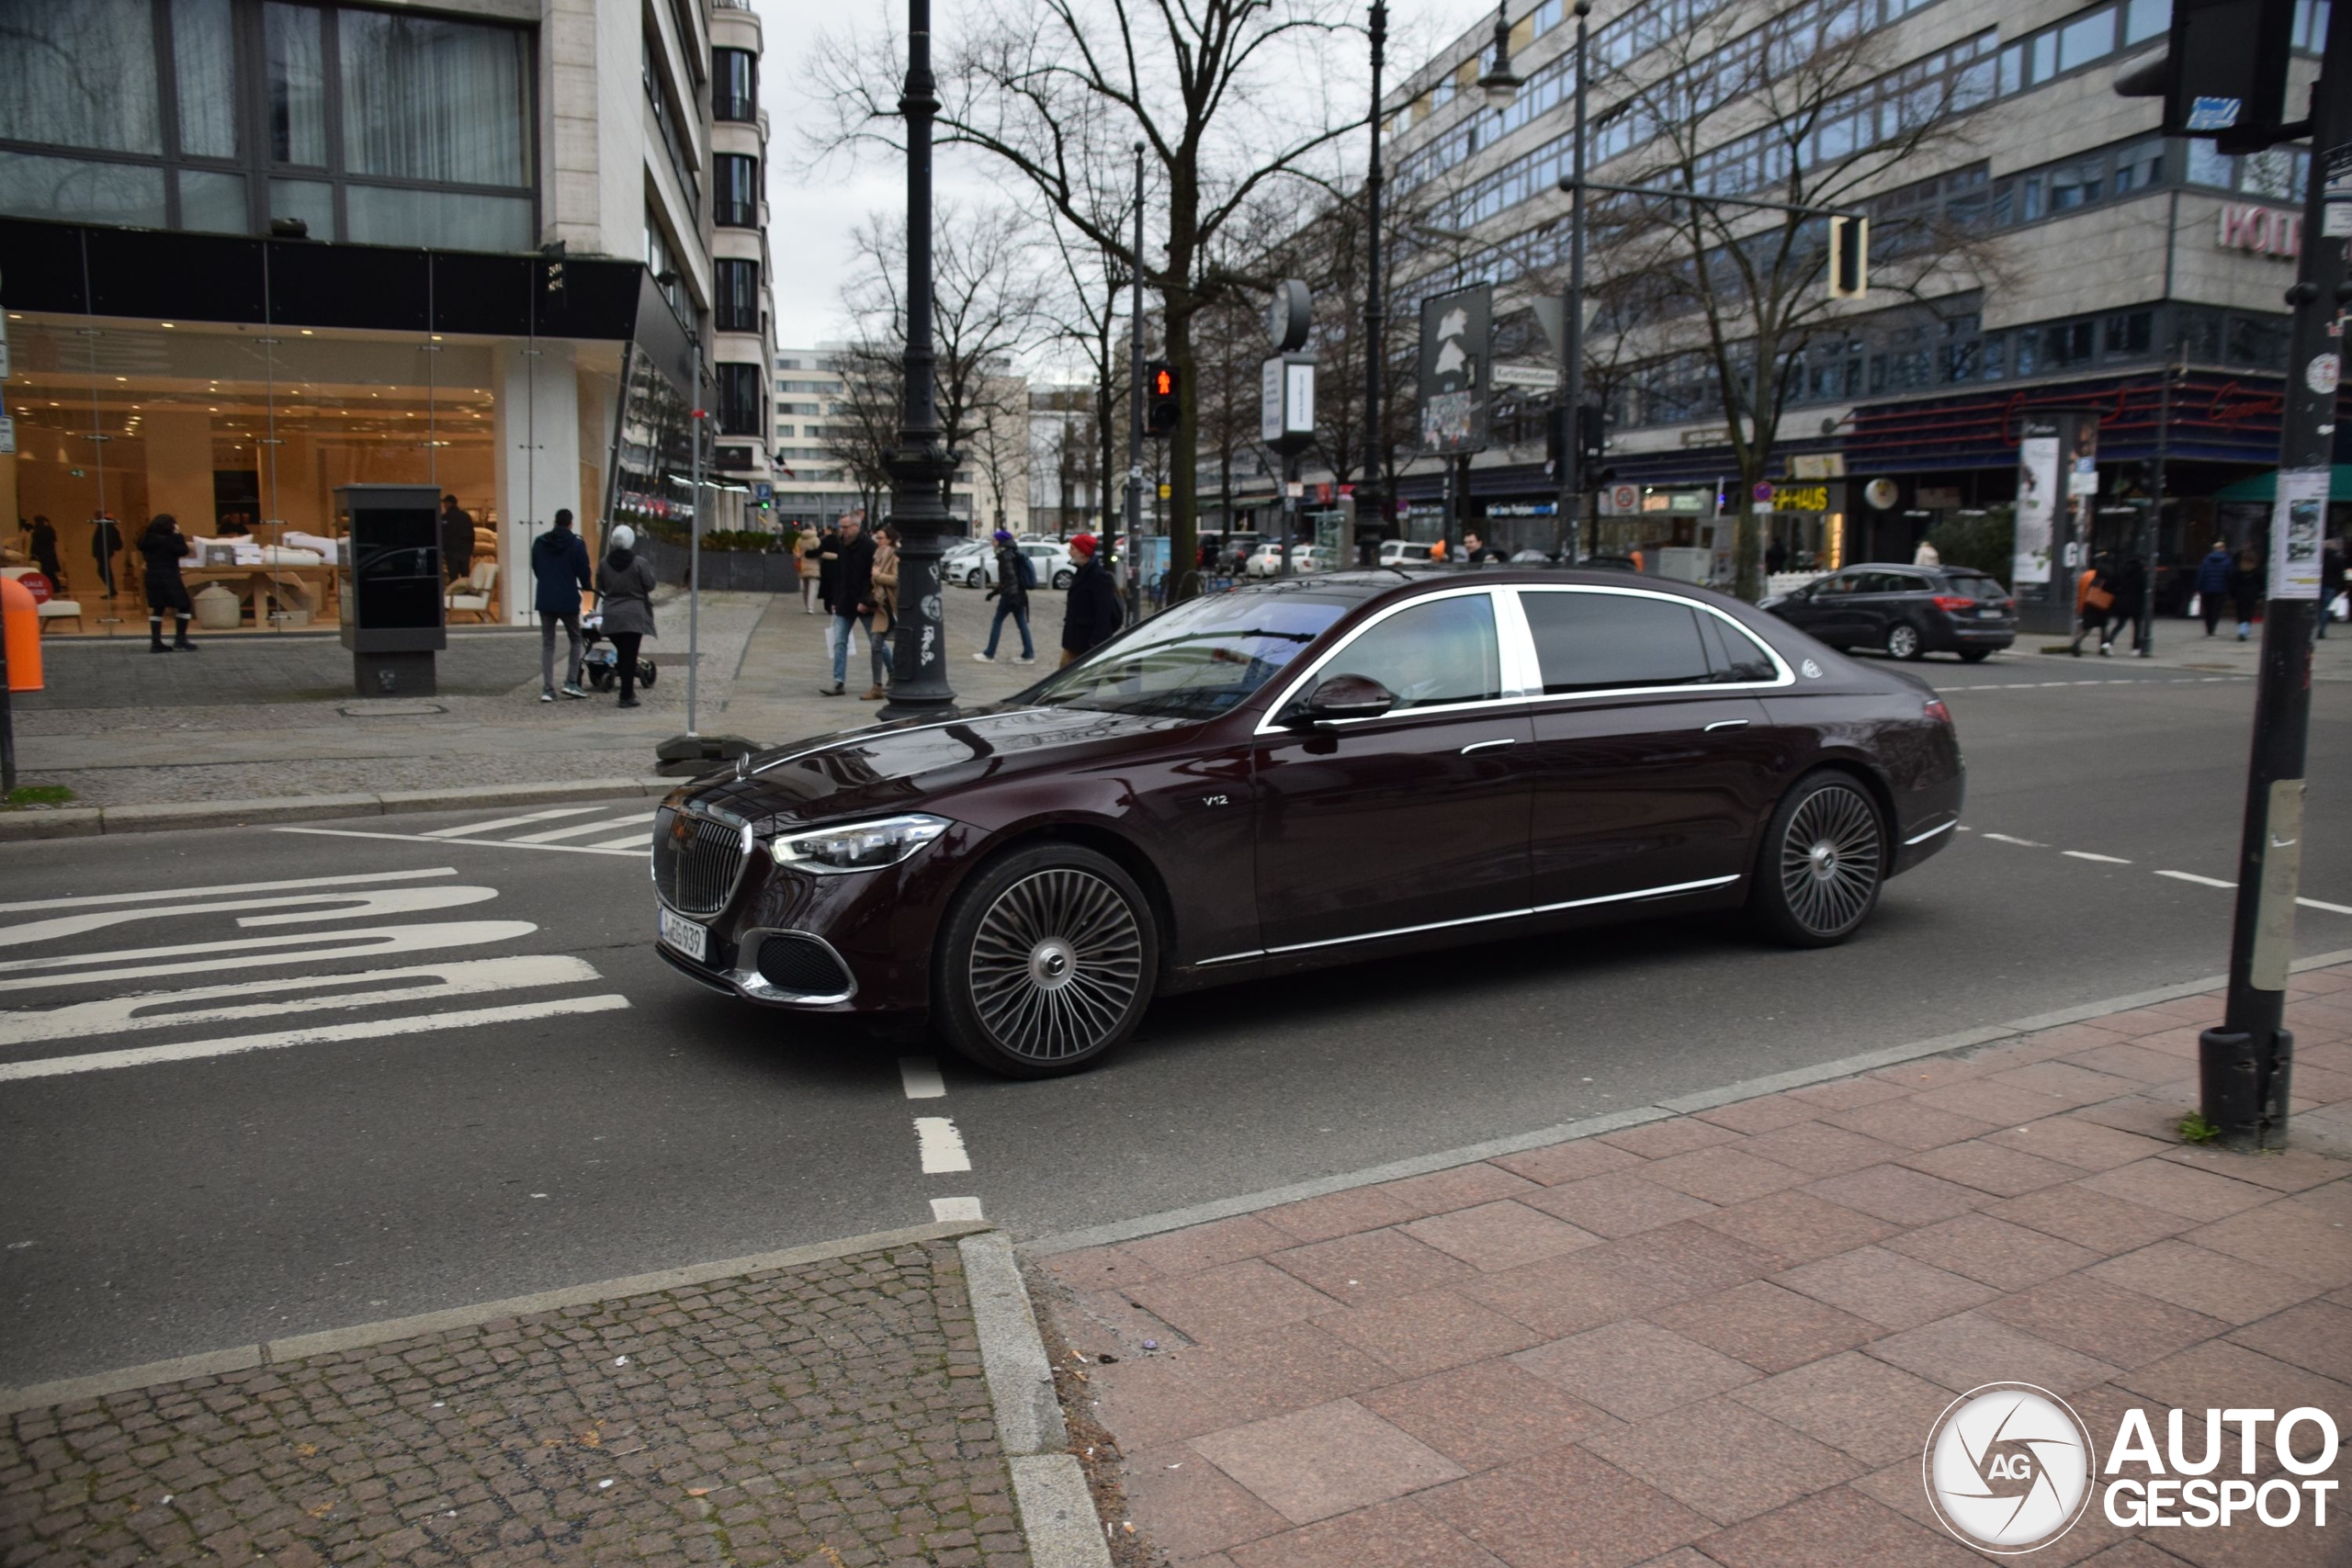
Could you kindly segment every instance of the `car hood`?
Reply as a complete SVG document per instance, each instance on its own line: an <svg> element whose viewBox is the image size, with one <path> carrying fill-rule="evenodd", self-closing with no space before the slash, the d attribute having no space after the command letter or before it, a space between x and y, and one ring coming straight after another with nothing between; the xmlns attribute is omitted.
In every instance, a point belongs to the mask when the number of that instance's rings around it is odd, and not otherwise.
<svg viewBox="0 0 2352 1568"><path fill-rule="evenodd" d="M939 797L959 788L1040 769L1064 770L1137 741L1194 726L1198 720L1149 717L1085 709L1001 704L941 717L899 720L805 739L752 756L731 775L707 778L689 787L691 802L760 828L806 825L883 812L935 809L954 815Z"/></svg>

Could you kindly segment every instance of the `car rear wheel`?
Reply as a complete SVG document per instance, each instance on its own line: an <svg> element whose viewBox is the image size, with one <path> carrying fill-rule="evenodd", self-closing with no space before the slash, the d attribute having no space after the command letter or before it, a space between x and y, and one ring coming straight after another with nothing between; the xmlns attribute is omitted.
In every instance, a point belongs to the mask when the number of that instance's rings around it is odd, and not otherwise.
<svg viewBox="0 0 2352 1568"><path fill-rule="evenodd" d="M1053 842L1010 854L989 865L959 895L944 924L934 964L935 1021L951 1046L975 1064L1003 1076L1035 1079L1084 1069L1131 1033L1148 1005L1158 967L1157 934L1148 901L1131 876L1110 858L1081 847Z"/></svg>
<svg viewBox="0 0 2352 1568"><path fill-rule="evenodd" d="M1751 895L1751 909L1768 934L1790 946L1831 946L1849 937L1874 908L1886 872L1887 838L1877 806L1862 784L1848 774L1825 772L1807 776L1787 794L1767 828Z"/></svg>
<svg viewBox="0 0 2352 1568"><path fill-rule="evenodd" d="M1888 629L1885 643L1885 650L1889 657L1900 660L1917 660L1924 657L1926 649L1918 629L1907 622L1898 622Z"/></svg>
<svg viewBox="0 0 2352 1568"><path fill-rule="evenodd" d="M1073 575L1070 571L1066 570L1054 573L1051 583L1052 587L1057 590L1066 590L1069 587Z"/></svg>

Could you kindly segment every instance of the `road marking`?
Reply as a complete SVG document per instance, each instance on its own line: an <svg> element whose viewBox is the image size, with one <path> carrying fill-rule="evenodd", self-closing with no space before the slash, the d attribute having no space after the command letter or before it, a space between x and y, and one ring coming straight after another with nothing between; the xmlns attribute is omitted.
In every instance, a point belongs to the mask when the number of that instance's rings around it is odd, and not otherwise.
<svg viewBox="0 0 2352 1568"><path fill-rule="evenodd" d="M2018 837L1994 832L1984 832L1979 835L1983 839L2026 847L2049 847L2041 842Z"/></svg>
<svg viewBox="0 0 2352 1568"><path fill-rule="evenodd" d="M633 854L650 853L650 835L639 832L585 847L601 852L616 852Z"/></svg>
<svg viewBox="0 0 2352 1568"><path fill-rule="evenodd" d="M374 891L349 889L198 904L80 912L0 928L0 948L80 935L133 920L166 919L250 909L279 909L280 913L241 916L235 923L241 927L277 926L425 911L483 902L496 897L496 889L476 886L395 888ZM329 904L347 904L349 908L314 908ZM287 906L310 907L288 911Z"/></svg>
<svg viewBox="0 0 2352 1568"><path fill-rule="evenodd" d="M639 852L556 843L522 843L514 840L473 839L453 840L412 834L300 827L279 827L272 830L288 833L379 840L434 844L461 843L478 847L498 847L545 852L600 854L631 853Z"/></svg>
<svg viewBox="0 0 2352 1568"><path fill-rule="evenodd" d="M0 991L12 991L302 962L321 962L508 941L534 934L539 927L526 920L479 920L426 923L313 933L309 932L0 962ZM159 963L139 961L184 957L185 962ZM130 967L74 967L124 964Z"/></svg>
<svg viewBox="0 0 2352 1568"><path fill-rule="evenodd" d="M2236 886L2234 882L2178 871L2158 869L2154 874L2160 876L2222 889L2234 889Z"/></svg>
<svg viewBox="0 0 2352 1568"><path fill-rule="evenodd" d="M914 1122L918 1137L922 1173L928 1175L967 1171L972 1168L963 1140L952 1119L944 1117L918 1117Z"/></svg>
<svg viewBox="0 0 2352 1568"><path fill-rule="evenodd" d="M576 817L610 808L605 806L587 806L553 808L481 822L433 829L413 836L430 839L454 839L568 817Z"/></svg>
<svg viewBox="0 0 2352 1568"><path fill-rule="evenodd" d="M0 914L44 909L99 907L103 905L191 898L230 894L272 892L311 888L347 886L456 875L456 867L436 868L240 884L186 886L123 894L75 896L62 898L0 903Z"/></svg>
<svg viewBox="0 0 2352 1568"><path fill-rule="evenodd" d="M452 1012L372 1021L0 1065L0 1082L78 1074L141 1066L197 1060L300 1045L370 1039L442 1030L470 1028L628 1009L630 1005L626 996L608 994Z"/></svg>
<svg viewBox="0 0 2352 1568"><path fill-rule="evenodd" d="M2348 906L2299 897L2296 901L2299 906L2346 915L2352 915L2352 906Z"/></svg>
<svg viewBox="0 0 2352 1568"><path fill-rule="evenodd" d="M572 825L522 836L506 841L522 844L537 844L581 837L606 830L650 823L658 814L652 809L641 813L610 818L591 823Z"/></svg>
<svg viewBox="0 0 2352 1568"><path fill-rule="evenodd" d="M944 1098L946 1089L934 1059L928 1056L906 1056L898 1059L905 1095L910 1100L922 1100Z"/></svg>
<svg viewBox="0 0 2352 1568"><path fill-rule="evenodd" d="M984 1219L979 1199L972 1196L931 1199L931 1205L935 1222L978 1221Z"/></svg>
<svg viewBox="0 0 2352 1568"><path fill-rule="evenodd" d="M0 1047L136 1031L215 1023L298 1012L414 1001L435 1001L452 996L599 980L598 971L578 957L551 953L330 975L297 976L123 996L48 1009L0 1012ZM198 1004L274 995L281 998L206 1007ZM295 991L333 994L287 997Z"/></svg>
<svg viewBox="0 0 2352 1568"><path fill-rule="evenodd" d="M2099 863L2128 865L2133 863L2131 860L2087 852L2067 850L2061 852L2063 855Z"/></svg>

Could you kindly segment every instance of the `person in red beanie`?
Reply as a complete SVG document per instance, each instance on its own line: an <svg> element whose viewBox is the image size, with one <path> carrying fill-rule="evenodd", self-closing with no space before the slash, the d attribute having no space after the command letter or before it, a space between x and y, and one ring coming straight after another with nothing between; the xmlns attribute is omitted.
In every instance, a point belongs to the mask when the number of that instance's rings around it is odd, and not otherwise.
<svg viewBox="0 0 2352 1568"><path fill-rule="evenodd" d="M1124 616L1115 583L1098 558L1096 538L1081 532L1069 539L1069 548L1077 567L1068 592L1062 639L1062 665L1068 665L1117 633L1122 627Z"/></svg>

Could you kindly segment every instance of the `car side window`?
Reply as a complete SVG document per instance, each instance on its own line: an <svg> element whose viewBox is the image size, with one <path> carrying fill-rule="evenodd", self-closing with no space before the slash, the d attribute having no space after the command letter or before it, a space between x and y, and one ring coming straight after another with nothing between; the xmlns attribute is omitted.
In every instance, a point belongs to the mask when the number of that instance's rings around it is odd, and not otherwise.
<svg viewBox="0 0 2352 1568"><path fill-rule="evenodd" d="M1718 615L1699 612L1697 618L1715 681L1734 682L1768 682L1774 680L1778 671L1770 656L1751 633Z"/></svg>
<svg viewBox="0 0 2352 1568"><path fill-rule="evenodd" d="M1816 596L1827 598L1859 592L1860 574L1849 571L1838 573L1820 581L1816 590Z"/></svg>
<svg viewBox="0 0 2352 1568"><path fill-rule="evenodd" d="M1323 680L1342 673L1362 675L1378 682L1397 698L1394 710L1497 699L1502 695L1499 650L1491 596L1483 592L1433 599L1411 604L1373 626L1346 646L1319 672Z"/></svg>
<svg viewBox="0 0 2352 1568"><path fill-rule="evenodd" d="M1567 592L1525 592L1520 597L1534 643L1546 695L1624 688L1704 683L1716 678L1692 606L1678 601L1608 593Z"/></svg>

